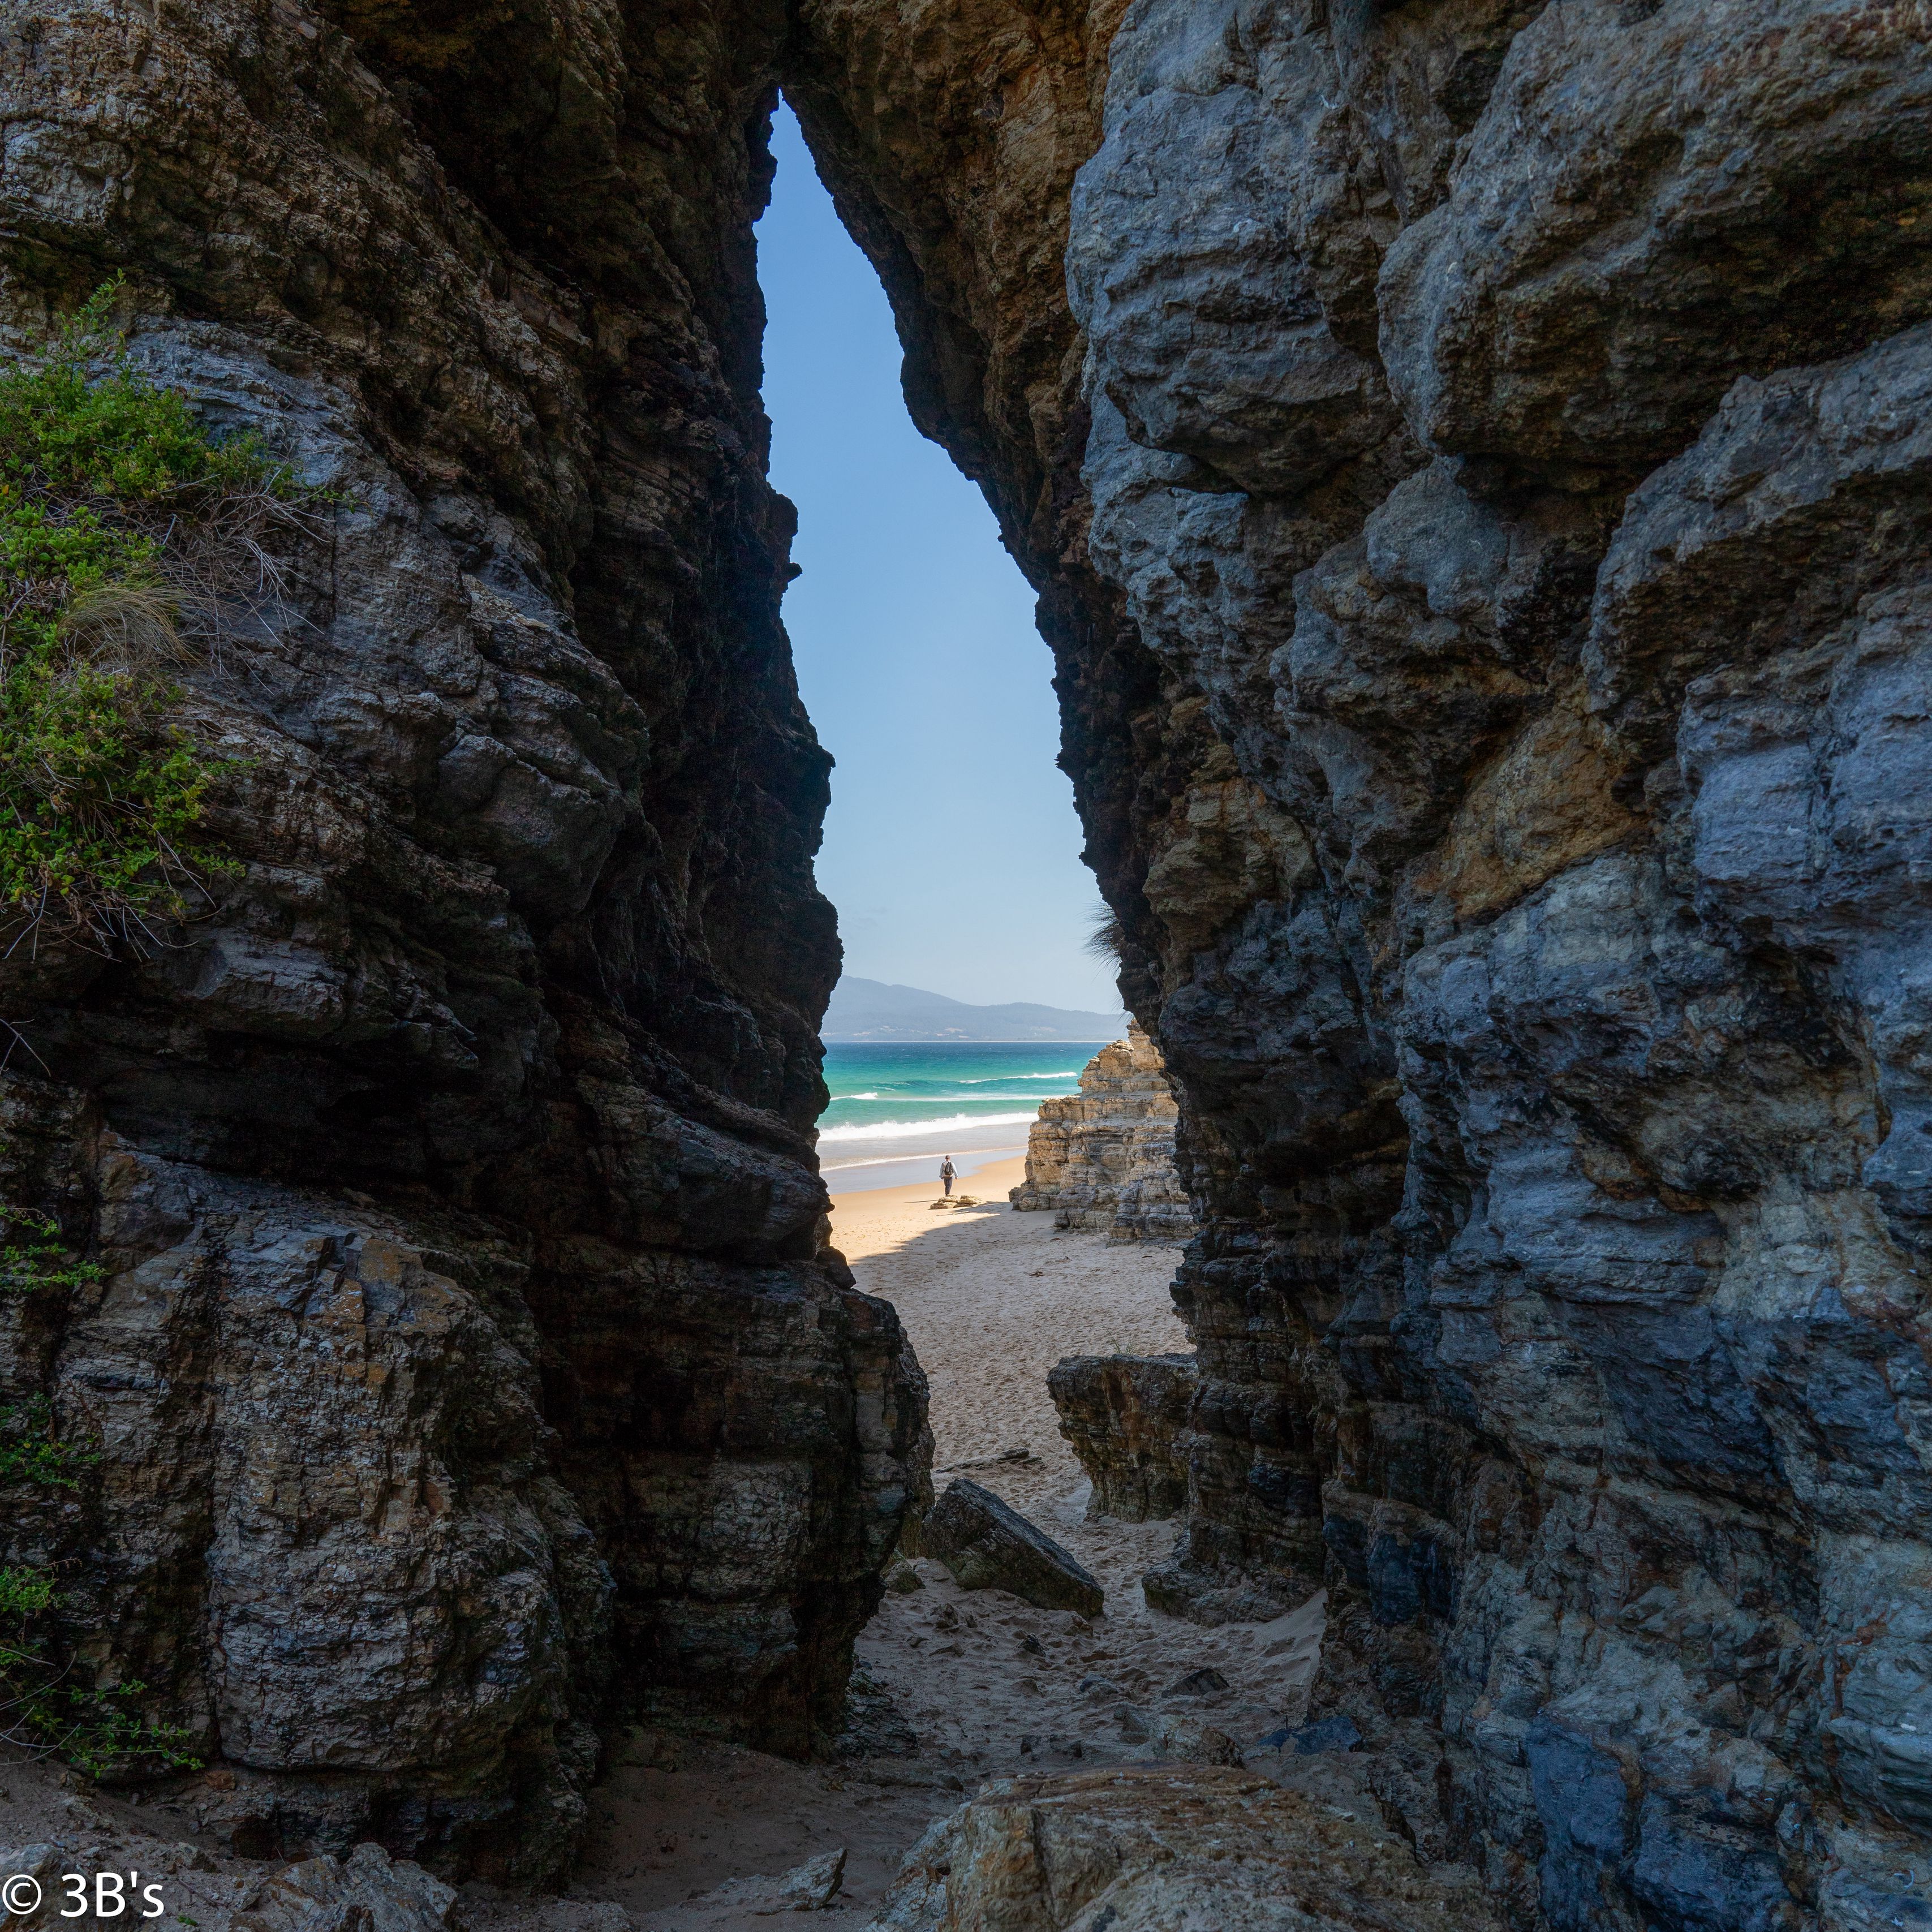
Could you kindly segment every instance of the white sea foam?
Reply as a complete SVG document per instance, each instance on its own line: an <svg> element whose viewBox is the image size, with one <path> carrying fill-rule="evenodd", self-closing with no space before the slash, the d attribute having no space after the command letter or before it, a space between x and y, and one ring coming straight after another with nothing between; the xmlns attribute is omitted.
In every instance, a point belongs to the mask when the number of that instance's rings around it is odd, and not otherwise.
<svg viewBox="0 0 1932 1932"><path fill-rule="evenodd" d="M861 1125L821 1128L818 1136L820 1144L886 1138L915 1135L924 1137L942 1130L948 1132L974 1130L986 1127L1030 1123L1036 1117L1033 1112L984 1114L958 1114L942 1118L917 1121L887 1120Z"/></svg>
<svg viewBox="0 0 1932 1932"><path fill-rule="evenodd" d="M963 1104L983 1105L1004 1099L1022 1100L1030 1097L1023 1095L976 1096L973 1098L954 1095L928 1096L895 1094L890 1097L894 1105L930 1105L956 1108ZM842 1100L859 1100L880 1098L878 1094L858 1094L849 1096L833 1096L834 1102Z"/></svg>
<svg viewBox="0 0 1932 1932"><path fill-rule="evenodd" d="M998 1076L985 1076L963 1080L958 1083L964 1084L994 1084L1006 1080L1048 1080L1078 1079L1082 1070L1072 1070L1064 1072L1006 1074Z"/></svg>

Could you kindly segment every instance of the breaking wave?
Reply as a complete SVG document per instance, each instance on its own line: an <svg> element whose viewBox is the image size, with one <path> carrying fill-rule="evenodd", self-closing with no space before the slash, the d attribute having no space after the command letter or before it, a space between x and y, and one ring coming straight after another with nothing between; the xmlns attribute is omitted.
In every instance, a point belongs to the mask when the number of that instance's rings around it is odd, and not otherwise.
<svg viewBox="0 0 1932 1932"><path fill-rule="evenodd" d="M940 1132L964 1131L993 1126L1008 1126L1033 1122L1036 1114L1031 1111L1023 1112L974 1114L964 1114L916 1121L888 1120L860 1125L834 1126L820 1130L820 1144L886 1138L915 1135L925 1138Z"/></svg>

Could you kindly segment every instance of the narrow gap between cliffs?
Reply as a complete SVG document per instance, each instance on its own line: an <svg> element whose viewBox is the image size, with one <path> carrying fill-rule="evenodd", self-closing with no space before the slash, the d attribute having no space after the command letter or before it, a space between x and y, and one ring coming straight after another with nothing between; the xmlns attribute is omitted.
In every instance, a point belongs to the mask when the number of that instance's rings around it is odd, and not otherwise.
<svg viewBox="0 0 1932 1932"><path fill-rule="evenodd" d="M685 1738L641 1734L598 1792L590 1848L572 1891L616 1903L652 1932L751 1932L792 1889L824 1892L861 1923L924 1829L988 1779L1182 1753L1280 1754L1304 1703L1319 1635L1319 1602L1291 1616L1204 1628L1150 1609L1141 1584L1174 1546L1179 1476L1105 1514L1060 1424L1047 1378L1063 1358L1184 1357L1192 1346L1170 1298L1180 1223L1132 1241L1010 1206L1038 1094L1069 1092L1095 1040L1030 1057L926 1066L829 1051L832 1103L820 1152L835 1204L832 1235L864 1290L893 1304L931 1381L935 1490L962 1478L990 1491L1068 1552L1105 1590L1103 1614L1038 1606L1000 1588L964 1589L936 1557L917 1550L889 1564L884 1601L859 1642L846 1731L811 1766ZM1110 964L1086 950L1095 903L1068 782L1056 767L1058 715L1028 590L976 490L912 428L898 385L899 352L884 293L820 187L795 120L781 108L772 134L778 180L759 237L774 484L798 505L800 577L784 607L808 712L838 764L818 880L838 910L848 974L936 989L977 1005L1028 999L1087 1010L1114 1007ZM1102 1076L1106 1108L1166 1083L1120 1051ZM1103 1433L1118 1416L1092 1376L1081 1394ZM957 1156L954 1202L934 1208L940 1153ZM973 1084L1025 1104L972 1104Z"/></svg>

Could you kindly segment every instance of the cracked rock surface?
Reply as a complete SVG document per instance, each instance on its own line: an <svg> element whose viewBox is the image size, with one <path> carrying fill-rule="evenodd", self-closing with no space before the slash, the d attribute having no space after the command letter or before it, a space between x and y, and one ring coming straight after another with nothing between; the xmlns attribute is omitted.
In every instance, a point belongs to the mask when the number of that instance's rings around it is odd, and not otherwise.
<svg viewBox="0 0 1932 1932"><path fill-rule="evenodd" d="M1924 1918L1932 1780L1926 1322L1932 294L1932 15L1910 0L734 0L719 6L52 0L0 26L4 319L25 328L125 266L138 357L340 494L327 542L290 557L286 595L188 679L189 722L238 760L214 827L246 866L216 914L144 959L16 959L3 990L42 1058L6 1071L4 1184L106 1266L98 1290L4 1304L8 1400L40 1392L108 1450L87 1494L14 1519L9 1558L70 1566L76 1640L186 1712L232 1767L230 1829L538 1875L567 1855L602 1722L628 1711L802 1750L826 1722L916 1471L920 1384L889 1312L851 1292L819 1228L814 1033L837 956L808 870L826 781L776 626L788 512L764 487L751 220L777 82L896 306L914 415L982 486L1040 597L1089 856L1123 934L1123 990L1174 1084L1178 1162L1203 1220L1176 1287L1198 1348L1180 1540L1150 1591L1200 1622L1284 1613L1328 1588L1312 1723L1346 1723L1388 1826L1430 1872L1466 1861L1506 1920L1568 1932L1850 1932Z"/></svg>
<svg viewBox="0 0 1932 1932"><path fill-rule="evenodd" d="M28 1043L0 1077L0 1184L8 1205L48 1214L104 1270L98 1282L0 1300L0 1401L47 1396L62 1430L100 1448L83 1493L7 1516L4 1556L62 1577L63 1636L107 1682L134 1678L217 1776L210 1824L251 1855L345 1855L365 1839L457 1875L544 1880L568 1865L604 1730L632 1718L683 1722L797 1754L836 1728L850 1654L915 1478L923 1390L889 1309L856 1293L825 1236L810 1128L823 1100L816 1026L839 962L832 913L812 882L829 764L799 705L778 611L792 513L766 486L751 224L768 178L760 112L783 23L776 6L708 10L676 35L603 0L489 9L65 1L1 22L0 310L22 340L119 269L134 361L185 392L215 432L250 430L334 500L280 560L281 585L186 671L185 724L232 764L206 829L239 864L206 916L130 957L20 948L0 969L0 1008Z"/></svg>
<svg viewBox="0 0 1932 1932"><path fill-rule="evenodd" d="M988 491L1040 592L1089 854L1125 936L1122 988L1174 1083L1182 1174L1204 1218L1175 1289L1198 1347L1180 1544L1148 1582L1162 1606L1210 1622L1330 1593L1312 1714L1354 1728L1387 1814L1427 1856L1469 1858L1512 1921L1580 1932L1916 1924L1930 1912L1924 1596L1932 1563L1926 1420L1928 750L1928 320L1932 318L1932 16L1912 0L1135 1L1120 11L821 1L806 8L806 128L897 304L914 404ZM1060 248L1064 311L1017 265ZM863 62L916 16L906 72Z"/></svg>

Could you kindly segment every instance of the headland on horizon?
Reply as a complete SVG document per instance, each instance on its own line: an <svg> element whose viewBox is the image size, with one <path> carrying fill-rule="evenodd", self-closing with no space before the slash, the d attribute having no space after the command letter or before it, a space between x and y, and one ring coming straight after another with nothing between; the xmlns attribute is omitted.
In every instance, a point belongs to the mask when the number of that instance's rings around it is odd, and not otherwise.
<svg viewBox="0 0 1932 1932"><path fill-rule="evenodd" d="M1102 1042L1124 1036L1126 1015L1064 1009L1029 1002L976 1006L926 990L847 975L840 980L832 994L820 1032L826 1043L944 1043Z"/></svg>

